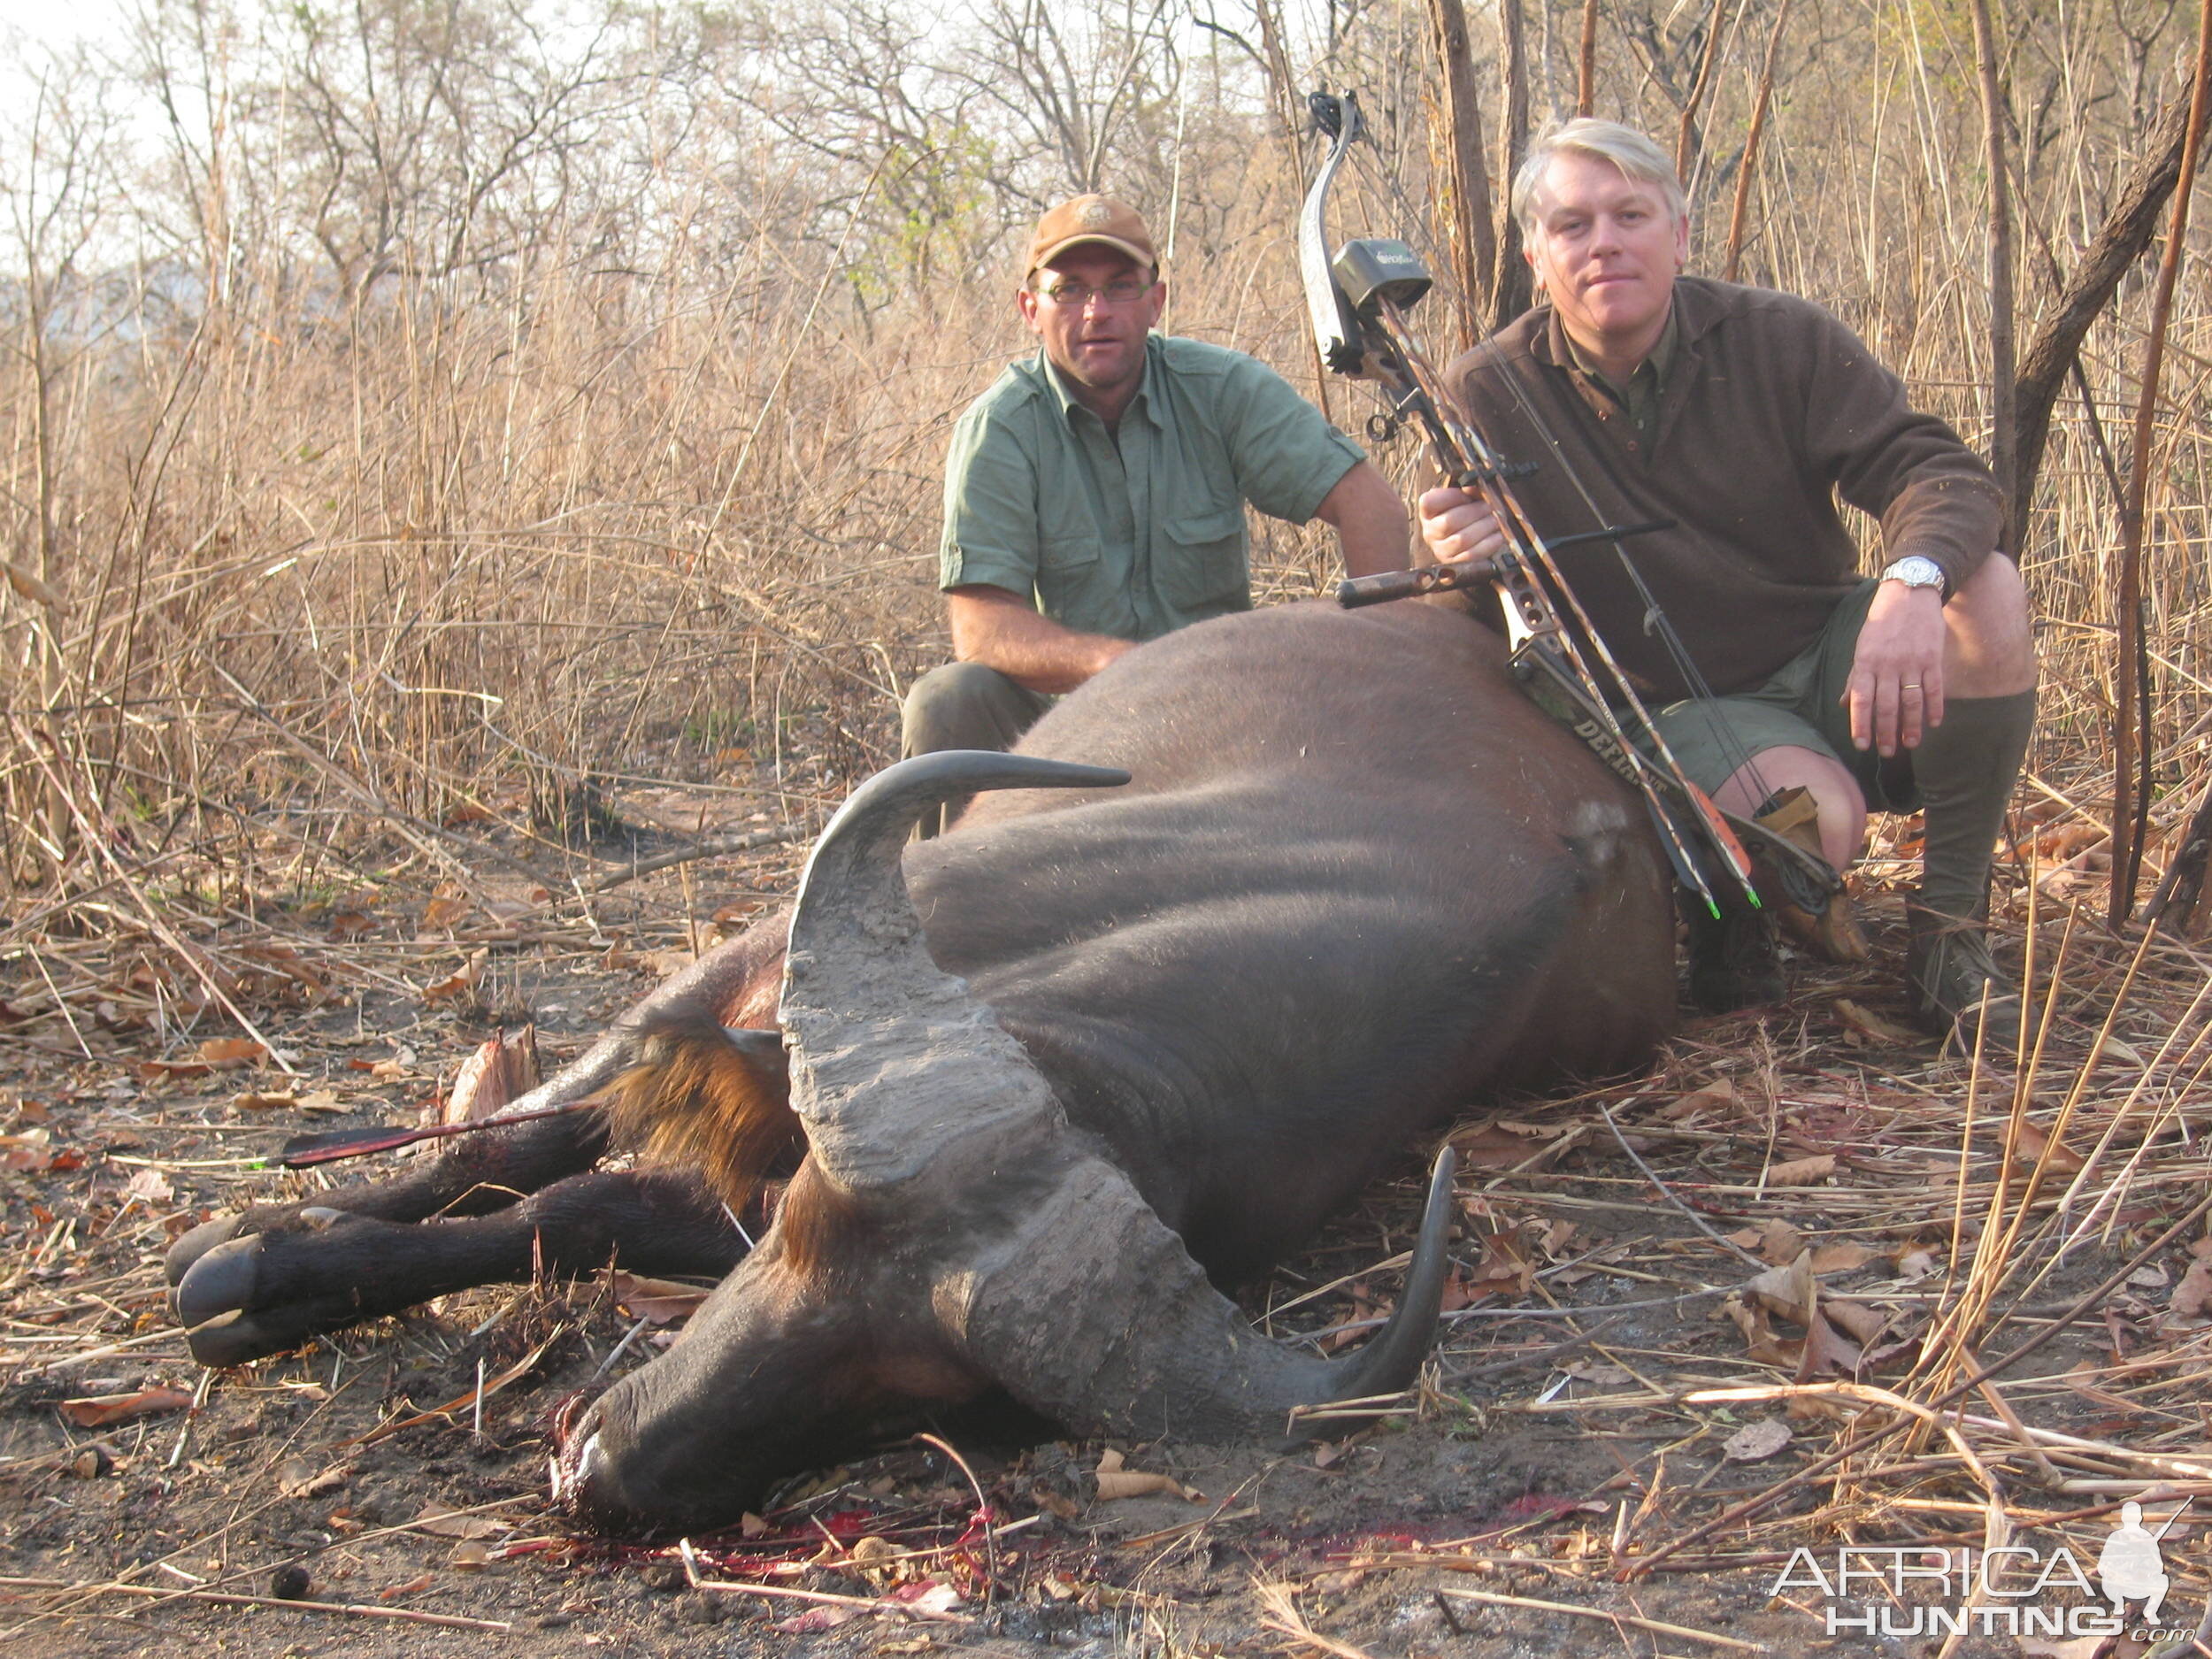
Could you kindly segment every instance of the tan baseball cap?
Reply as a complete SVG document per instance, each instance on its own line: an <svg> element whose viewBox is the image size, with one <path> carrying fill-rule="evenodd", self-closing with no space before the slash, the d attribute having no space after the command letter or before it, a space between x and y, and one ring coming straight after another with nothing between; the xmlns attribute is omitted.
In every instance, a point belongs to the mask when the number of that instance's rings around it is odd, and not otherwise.
<svg viewBox="0 0 2212 1659"><path fill-rule="evenodd" d="M1029 244L1025 278L1068 249L1085 243L1096 243L1116 249L1147 265L1156 266L1158 261L1148 229L1140 213L1126 203L1103 195L1087 194L1072 198L1050 209L1038 222Z"/></svg>

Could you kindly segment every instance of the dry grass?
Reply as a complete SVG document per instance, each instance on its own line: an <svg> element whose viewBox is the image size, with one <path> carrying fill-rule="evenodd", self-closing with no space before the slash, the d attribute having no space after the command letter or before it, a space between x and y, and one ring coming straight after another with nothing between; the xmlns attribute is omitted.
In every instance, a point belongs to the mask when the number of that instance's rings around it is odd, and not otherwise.
<svg viewBox="0 0 2212 1659"><path fill-rule="evenodd" d="M593 270L583 253L550 246L520 263L497 291L390 284L350 314L315 315L292 287L242 288L236 309L69 359L50 386L43 441L33 375L21 359L0 370L0 416L15 434L7 485L24 512L46 495L58 529L43 588L10 597L0 771L0 877L50 925L108 929L119 883L145 926L188 878L212 884L220 902L315 892L361 826L408 841L426 880L464 879L442 826L525 788L542 832L581 779L683 778L739 788L779 818L803 818L887 758L898 694L945 649L933 587L940 461L950 419L1023 342L995 273L933 286L857 317L838 267L817 250L712 244L674 240L652 275ZM1873 75L1898 80L1898 110L1878 99L1858 134L1782 119L1763 175L1765 208L1749 271L1832 303L1971 437L1982 429L1976 214L1949 159L1967 110L1875 40ZM2099 821L2109 714L2115 505L2085 410L2062 408L2024 562L2045 626L2047 695L2036 783L2079 822ZM2161 678L2160 821L2171 822L2202 781L2203 721L2203 341L2183 326L2156 458L2149 624ZM1315 387L1287 242L1294 189L1272 144L1251 153L1238 208L1177 271L1173 326L1252 350ZM2124 153L2085 119L2071 164L2024 204L2047 250L2086 235ZM2089 342L2105 443L2122 437L2143 296L2129 291ZM1421 157L1401 154L1343 195L1340 226L1420 231ZM1268 599L1313 592L1328 572L1325 539L1270 525L1260 535L1260 589ZM1325 393L1341 424L1356 426L1368 395L1340 382ZM1407 442L1385 457L1409 482L1419 460ZM2179 314L2206 311L2193 273Z"/></svg>

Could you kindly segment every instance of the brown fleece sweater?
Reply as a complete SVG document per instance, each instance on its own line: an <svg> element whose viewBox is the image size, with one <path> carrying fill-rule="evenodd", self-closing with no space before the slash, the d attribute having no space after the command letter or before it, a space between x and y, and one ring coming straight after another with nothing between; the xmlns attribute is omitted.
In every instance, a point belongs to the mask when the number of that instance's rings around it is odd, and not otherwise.
<svg viewBox="0 0 2212 1659"><path fill-rule="evenodd" d="M1954 591L1997 544L2002 501L1988 470L1943 421L1909 408L1903 386L1847 328L1818 306L1795 296L1696 278L1678 278L1673 290L1678 345L1662 388L1655 438L1642 444L1621 406L1577 369L1551 308L1539 307L1450 365L1450 386L1503 460L1539 462L1539 472L1514 485L1540 534L1555 539L1611 524L1674 518L1678 526L1620 543L1713 689L1723 694L1754 687L1811 643L1859 575L1857 549L1838 517L1838 496L1880 521L1886 562L1914 553L1936 560ZM1610 544L1589 544L1558 554L1568 580L1622 665L1664 702L1690 695L1663 645L1644 628L1644 605Z"/></svg>

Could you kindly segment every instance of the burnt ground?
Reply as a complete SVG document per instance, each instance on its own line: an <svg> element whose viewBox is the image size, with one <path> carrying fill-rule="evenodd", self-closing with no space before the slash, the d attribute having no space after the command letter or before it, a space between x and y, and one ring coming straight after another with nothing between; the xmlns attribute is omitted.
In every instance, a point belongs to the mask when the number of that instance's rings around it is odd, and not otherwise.
<svg viewBox="0 0 2212 1659"><path fill-rule="evenodd" d="M187 986L158 956L64 939L11 964L0 1008L0 1644L14 1654L431 1655L525 1651L846 1655L1031 1652L1377 1655L1938 1653L1936 1638L1829 1632L1820 1589L1774 1584L1796 1548L1979 1548L1995 1512L2015 1542L2093 1563L2122 1499L2212 1501L2202 1218L2154 1249L2205 1190L2193 951L2162 943L2127 984L2130 946L2044 914L2035 937L2053 1019L2024 1087L2013 1057L1975 1064L1894 1029L1895 901L1876 895L1874 968L1798 967L1786 1007L1689 1025L1659 1068L1574 1098L1494 1103L1463 1122L1455 1309L1427 1381L1382 1425L1296 1449L1013 1441L972 1422L795 1482L742 1528L680 1548L575 1538L546 1502L551 1416L570 1393L647 1360L673 1330L649 1287L611 1280L479 1290L234 1372L198 1371L163 1311L158 1262L168 1240L206 1217L310 1180L243 1168L302 1130L416 1120L495 1025L533 1017L549 1063L565 1057L716 927L760 908L789 883L796 856L774 848L733 863L681 867L566 910L529 893L338 890L310 904L227 910L196 937L238 972L231 988L290 1067L218 1046L235 1027L178 1018ZM1422 1182L1415 1148L1400 1175L1245 1302L1272 1330L1347 1340L1388 1308ZM1962 1364L2040 1340L1949 1427L1882 1440L1835 1471L1814 1467L1846 1435L1898 1422L1890 1400L1938 1398ZM2208 1595L2195 1509L2163 1539L2175 1617L2193 1625ZM1954 1653L2095 1655L2098 1638L2036 1646L1990 1634ZM1944 1595L1924 1583L1889 1608L1893 1629ZM1587 1618L1537 1603L1606 1609L1644 1624ZM1987 1308L1930 1330L1963 1299ZM1764 1494L1764 1509L1700 1530Z"/></svg>

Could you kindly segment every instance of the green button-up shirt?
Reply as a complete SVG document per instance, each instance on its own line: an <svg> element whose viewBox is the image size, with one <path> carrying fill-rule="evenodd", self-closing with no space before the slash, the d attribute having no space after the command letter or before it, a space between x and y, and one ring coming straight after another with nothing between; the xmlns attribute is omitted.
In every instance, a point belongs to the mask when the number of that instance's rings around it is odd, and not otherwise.
<svg viewBox="0 0 2212 1659"><path fill-rule="evenodd" d="M1073 629L1142 641L1212 616L1251 608L1244 504L1302 524L1363 453L1268 367L1240 351L1156 334L1148 341L1144 380L1114 431L1075 400L1042 356L1011 365L957 422L948 459L940 587L986 584L1031 596L1041 612Z"/></svg>
<svg viewBox="0 0 2212 1659"><path fill-rule="evenodd" d="M1594 361L1570 334L1565 337L1569 351L1587 390L1597 394L1594 401L1603 418L1607 403L1626 414L1646 454L1656 439L1661 399L1671 368L1678 339L1676 318L1671 308L1667 322L1650 355L1638 366L1624 387L1616 384L1598 368Z"/></svg>

